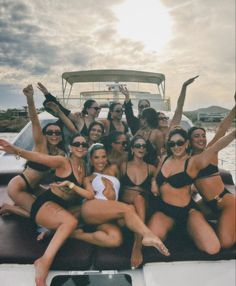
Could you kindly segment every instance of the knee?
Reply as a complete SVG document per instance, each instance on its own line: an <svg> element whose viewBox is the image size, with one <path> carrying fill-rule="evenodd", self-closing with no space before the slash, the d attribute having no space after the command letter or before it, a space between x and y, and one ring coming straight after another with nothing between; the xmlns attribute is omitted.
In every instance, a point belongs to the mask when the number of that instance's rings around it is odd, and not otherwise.
<svg viewBox="0 0 236 286"><path fill-rule="evenodd" d="M230 236L228 236L226 237L220 238L220 243L222 248L225 249L231 248L235 243L235 238Z"/></svg>
<svg viewBox="0 0 236 286"><path fill-rule="evenodd" d="M121 233L113 232L115 233L110 234L109 245L109 247L117 247L121 246L123 242L123 238Z"/></svg>
<svg viewBox="0 0 236 286"><path fill-rule="evenodd" d="M221 247L220 243L219 241L215 241L213 244L213 242L205 247L204 251L208 254L211 255L217 254L220 251Z"/></svg>
<svg viewBox="0 0 236 286"><path fill-rule="evenodd" d="M78 224L78 221L75 217L71 216L69 217L71 218L66 219L64 223L68 226L68 228L72 229L70 230L75 230Z"/></svg>

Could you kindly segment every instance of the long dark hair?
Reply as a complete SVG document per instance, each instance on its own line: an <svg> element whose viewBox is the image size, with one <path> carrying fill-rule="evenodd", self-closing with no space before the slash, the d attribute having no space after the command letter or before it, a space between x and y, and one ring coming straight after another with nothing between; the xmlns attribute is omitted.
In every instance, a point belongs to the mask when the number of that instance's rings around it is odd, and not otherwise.
<svg viewBox="0 0 236 286"><path fill-rule="evenodd" d="M96 101L91 99L89 99L85 101L84 104L82 112L81 112L83 116L87 115L88 114L87 109L91 107L93 104L94 103L96 103Z"/></svg>
<svg viewBox="0 0 236 286"><path fill-rule="evenodd" d="M158 114L154 108L149 107L144 109L143 110L141 114L141 118L147 119L146 120L146 121L149 127L153 128L157 128L158 126Z"/></svg>
<svg viewBox="0 0 236 286"><path fill-rule="evenodd" d="M170 131L168 137L168 141L166 142L170 141L171 137L177 134L184 138L185 141L189 140L188 139L188 135L187 130L186 132L183 128L179 127L176 127ZM173 155L173 154L170 147L169 148L167 143L166 145L167 155L169 157ZM187 151L188 154L189 152L189 148L185 151Z"/></svg>
<svg viewBox="0 0 236 286"><path fill-rule="evenodd" d="M129 144L128 149L128 161L131 161L132 160L134 156L132 152L132 148L134 147L136 141L140 139L144 140L145 144L146 142L145 138L141 135L138 134L138 135L133 136Z"/></svg>
<svg viewBox="0 0 236 286"><path fill-rule="evenodd" d="M99 125L101 127L102 131L102 136L104 134L105 128L103 123L99 121L93 121L89 126L88 131L88 135L89 135L91 130L94 126Z"/></svg>
<svg viewBox="0 0 236 286"><path fill-rule="evenodd" d="M122 104L119 102L112 102L109 107L109 110L107 118L110 122L112 120L111 113L114 109L116 105L121 105L122 108Z"/></svg>

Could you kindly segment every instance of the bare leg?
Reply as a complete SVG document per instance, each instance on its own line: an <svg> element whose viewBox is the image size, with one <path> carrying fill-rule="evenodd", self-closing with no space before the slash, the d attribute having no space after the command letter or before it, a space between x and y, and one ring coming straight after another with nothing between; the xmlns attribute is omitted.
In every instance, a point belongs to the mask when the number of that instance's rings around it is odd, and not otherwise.
<svg viewBox="0 0 236 286"><path fill-rule="evenodd" d="M135 233L133 247L131 257L131 267L137 268L143 261L142 248L142 236L138 234ZM136 195L134 199L134 203L135 209L138 215L143 222L145 221L145 213L146 205L145 207L146 202L143 196L139 195Z"/></svg>
<svg viewBox="0 0 236 286"><path fill-rule="evenodd" d="M148 224L148 226L152 231L153 233L159 237L160 237L160 239L164 241L165 240L168 233L173 227L174 225L174 220L163 213L161 212L157 212L153 214Z"/></svg>
<svg viewBox="0 0 236 286"><path fill-rule="evenodd" d="M187 223L187 229L189 234L199 249L209 254L215 254L219 252L220 250L220 243L213 229L204 218L203 214L196 210L192 209L191 208L189 215L189 217Z"/></svg>
<svg viewBox="0 0 236 286"><path fill-rule="evenodd" d="M235 208L236 206L236 197L231 195L225 195L223 199L219 204L219 208L221 209L221 212L218 220L217 233L222 248L229 248L233 246L235 244L236 240L236 232L235 234L236 228Z"/></svg>
<svg viewBox="0 0 236 286"><path fill-rule="evenodd" d="M75 229L78 223L76 219L68 212L56 204L51 202L47 202L40 208L37 214L36 218L36 222L41 225L47 228L52 229L56 229L55 233L46 250L43 255L38 259L34 262L35 268L35 280L37 286L46 286L46 280L48 273L50 267L56 254L62 245Z"/></svg>
<svg viewBox="0 0 236 286"><path fill-rule="evenodd" d="M122 243L122 234L119 227L115 225L109 224L103 224L98 226L96 231L92 233L87 233L80 229L76 230L72 235L72 237L94 244L98 246L105 247L117 247L121 245Z"/></svg>
<svg viewBox="0 0 236 286"><path fill-rule="evenodd" d="M3 215L15 214L20 216L29 218L30 217L30 213L24 209L18 206L7 204L5 203L1 206L0 211L0 215L1 215L5 216Z"/></svg>
<svg viewBox="0 0 236 286"><path fill-rule="evenodd" d="M81 214L85 222L89 224L102 224L108 222L112 220L122 219L123 218L127 227L134 232L139 234L143 237L142 244L145 246L152 246L156 248L164 255L169 255L168 251L160 239L151 232L138 216L135 211L133 207L131 207L124 203L116 201L110 201L98 200L94 200L86 201L82 206L81 210Z"/></svg>
<svg viewBox="0 0 236 286"><path fill-rule="evenodd" d="M7 187L7 190L8 194L13 201L14 201L16 205L22 208L28 212L29 214L31 209L32 204L35 200L34 196L27 192L26 189L26 185L24 181L20 176L16 176L10 181Z"/></svg>

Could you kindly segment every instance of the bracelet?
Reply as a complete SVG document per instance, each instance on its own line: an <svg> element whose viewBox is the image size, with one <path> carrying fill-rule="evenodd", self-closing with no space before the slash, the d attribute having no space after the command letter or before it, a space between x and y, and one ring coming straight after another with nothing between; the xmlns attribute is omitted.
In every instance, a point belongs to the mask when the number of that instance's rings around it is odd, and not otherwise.
<svg viewBox="0 0 236 286"><path fill-rule="evenodd" d="M72 189L74 188L75 184L73 182L69 184L69 188Z"/></svg>
<svg viewBox="0 0 236 286"><path fill-rule="evenodd" d="M21 151L17 151L17 153L15 155L16 160L19 160L21 157Z"/></svg>

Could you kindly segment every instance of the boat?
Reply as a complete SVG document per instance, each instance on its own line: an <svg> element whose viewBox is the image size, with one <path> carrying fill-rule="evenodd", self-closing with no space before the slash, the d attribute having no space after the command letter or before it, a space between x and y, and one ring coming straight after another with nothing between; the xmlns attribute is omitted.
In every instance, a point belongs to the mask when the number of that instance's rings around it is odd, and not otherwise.
<svg viewBox="0 0 236 286"><path fill-rule="evenodd" d="M140 268L134 270L130 269L130 257L132 242L132 233L125 234L125 243L120 247L111 249L98 247L69 238L57 255L47 278L47 286L72 286L83 285L104 286L108 285L123 286L150 286L189 285L193 286L206 285L210 286L235 285L235 258L236 248L224 250L215 255L208 255L198 250L183 232L171 234L166 243L172 253L171 257L164 257L156 250L152 248L143 248L144 262ZM99 102L103 107L99 116L106 119L109 103L113 101L124 102L124 96L120 94L117 86L121 84L129 86L130 96L134 106L134 112L137 113L137 101L142 98L149 99L152 106L164 112L171 118L174 114L170 110L170 99L165 96L165 74L125 70L94 70L90 71L66 72L62 74L62 97L57 98L63 105L73 111L80 110L85 100L92 98ZM34 285L34 270L33 263L43 252L48 242L38 243L36 239L35 225L28 219L12 216L0 217L0 276L1 286L21 285L28 286ZM16 160L15 156L3 153L0 157L0 205L4 202L11 202L6 193L6 185L12 177L22 172L25 163L25 159ZM29 122L15 138L13 143L29 151L33 145L31 126ZM235 191L235 185L229 172L221 169L221 174L226 186ZM57 118L43 111L39 116L42 127ZM192 125L191 121L183 115L181 125L187 129ZM156 92L150 92L147 86L151 84L156 88ZM80 92L75 88L76 84L83 88ZM89 83L92 87L88 89Z"/></svg>

